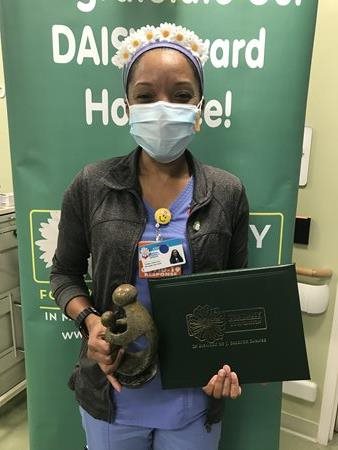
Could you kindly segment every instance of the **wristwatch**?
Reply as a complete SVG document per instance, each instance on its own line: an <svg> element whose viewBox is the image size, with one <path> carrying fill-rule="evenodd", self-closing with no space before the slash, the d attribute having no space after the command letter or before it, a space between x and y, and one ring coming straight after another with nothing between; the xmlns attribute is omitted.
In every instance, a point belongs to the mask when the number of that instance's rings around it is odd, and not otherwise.
<svg viewBox="0 0 338 450"><path fill-rule="evenodd" d="M84 338L88 339L89 335L87 328L85 324L85 320L89 314L94 314L100 317L100 313L93 307L86 307L76 318L74 321L76 325Z"/></svg>

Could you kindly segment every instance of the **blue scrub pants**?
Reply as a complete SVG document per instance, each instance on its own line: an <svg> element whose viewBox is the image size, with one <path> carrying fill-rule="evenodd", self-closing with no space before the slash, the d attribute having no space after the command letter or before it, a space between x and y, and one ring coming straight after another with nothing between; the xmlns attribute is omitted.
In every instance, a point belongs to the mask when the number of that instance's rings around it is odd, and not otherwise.
<svg viewBox="0 0 338 450"><path fill-rule="evenodd" d="M200 417L193 422L180 429L171 430L155 429L142 427L113 424L103 421L95 419L80 407L80 411L82 418L82 423L86 434L88 450L217 450L219 443L221 431L221 423L213 424L210 432L207 432L204 426L205 416Z"/></svg>

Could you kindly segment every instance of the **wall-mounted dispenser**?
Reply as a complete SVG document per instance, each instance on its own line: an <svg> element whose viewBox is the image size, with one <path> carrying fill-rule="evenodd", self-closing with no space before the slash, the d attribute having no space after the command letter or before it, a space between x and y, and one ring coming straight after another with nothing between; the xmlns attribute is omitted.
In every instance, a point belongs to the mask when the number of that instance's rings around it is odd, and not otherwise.
<svg viewBox="0 0 338 450"><path fill-rule="evenodd" d="M301 310L306 313L311 314L321 314L326 311L329 301L329 287L327 284L319 285L315 285L302 283L298 283L298 287L300 300Z"/></svg>
<svg viewBox="0 0 338 450"><path fill-rule="evenodd" d="M300 300L301 310L306 313L311 314L323 314L327 309L329 301L329 288L328 284L318 284L298 282L298 287ZM326 268L316 269L296 266L297 276L320 279L328 279L332 277L332 270Z"/></svg>

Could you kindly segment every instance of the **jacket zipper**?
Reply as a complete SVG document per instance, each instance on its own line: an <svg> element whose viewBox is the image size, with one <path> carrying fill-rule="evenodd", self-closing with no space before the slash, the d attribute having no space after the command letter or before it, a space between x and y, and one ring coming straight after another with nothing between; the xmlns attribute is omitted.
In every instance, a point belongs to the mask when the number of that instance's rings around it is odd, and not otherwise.
<svg viewBox="0 0 338 450"><path fill-rule="evenodd" d="M140 240L144 232L146 225L146 219L147 221L145 214L144 213L143 223L143 225L137 237L136 241L134 241L134 247L130 264L128 276L128 280L126 281L130 282L132 281L133 269L134 261L137 249L138 243ZM135 197L139 204L143 206L143 214L145 211L142 200L138 193L132 190L128 191Z"/></svg>
<svg viewBox="0 0 338 450"><path fill-rule="evenodd" d="M190 227L191 229L192 216L198 211L210 202L210 198L209 198L202 203L195 206L190 212L187 222L187 235L189 247L190 252L192 261L192 272L196 274L196 269L195 258L193 248L191 242L191 236Z"/></svg>

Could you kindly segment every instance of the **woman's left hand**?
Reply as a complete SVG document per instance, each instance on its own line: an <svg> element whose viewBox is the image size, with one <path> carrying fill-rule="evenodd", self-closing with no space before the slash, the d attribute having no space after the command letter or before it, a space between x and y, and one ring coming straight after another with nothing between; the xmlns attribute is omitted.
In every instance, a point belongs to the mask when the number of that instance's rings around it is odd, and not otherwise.
<svg viewBox="0 0 338 450"><path fill-rule="evenodd" d="M241 394L241 388L239 384L238 378L236 373L231 371L231 369L228 365L224 365L223 368L218 371L218 373L211 378L207 385L202 388L205 394L212 396L217 399L225 397L229 397L233 399L238 398Z"/></svg>

